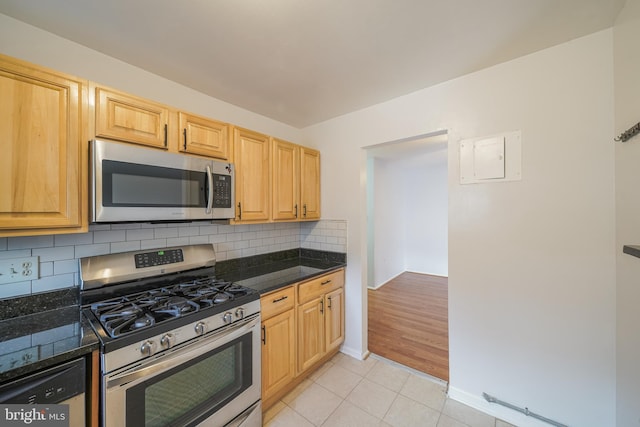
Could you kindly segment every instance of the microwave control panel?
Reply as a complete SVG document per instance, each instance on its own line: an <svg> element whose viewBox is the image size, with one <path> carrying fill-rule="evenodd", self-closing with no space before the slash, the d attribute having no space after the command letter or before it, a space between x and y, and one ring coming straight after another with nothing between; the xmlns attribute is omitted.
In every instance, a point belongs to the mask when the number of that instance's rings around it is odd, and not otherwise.
<svg viewBox="0 0 640 427"><path fill-rule="evenodd" d="M231 176L229 175L213 174L214 191L213 204L213 208L231 208L232 199Z"/></svg>

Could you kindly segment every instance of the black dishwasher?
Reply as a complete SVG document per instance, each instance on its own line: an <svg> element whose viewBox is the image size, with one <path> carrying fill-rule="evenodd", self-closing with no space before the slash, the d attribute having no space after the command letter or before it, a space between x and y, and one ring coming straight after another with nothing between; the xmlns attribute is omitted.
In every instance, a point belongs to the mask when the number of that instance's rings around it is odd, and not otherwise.
<svg viewBox="0 0 640 427"><path fill-rule="evenodd" d="M85 426L85 410L86 364L85 359L81 358L53 367L7 383L0 386L0 404L61 404L69 406L69 418L70 426Z"/></svg>

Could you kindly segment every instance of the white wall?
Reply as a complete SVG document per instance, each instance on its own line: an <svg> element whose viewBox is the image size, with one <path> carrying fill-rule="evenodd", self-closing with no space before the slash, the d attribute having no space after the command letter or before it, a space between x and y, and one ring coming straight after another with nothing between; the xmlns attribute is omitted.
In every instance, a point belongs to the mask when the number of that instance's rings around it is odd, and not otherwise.
<svg viewBox="0 0 640 427"><path fill-rule="evenodd" d="M614 425L615 414L615 306L613 101L612 30L607 30L307 128L308 139L323 147L323 168L332 168L322 176L323 215L349 221L346 299L349 303L345 349L354 355L366 352L366 251L365 238L366 160L362 147L443 130L449 131L449 287L451 396L521 425L543 425L512 411L483 401L482 391L566 424L580 426ZM523 138L522 181L461 186L458 179L458 140L520 129Z"/></svg>
<svg viewBox="0 0 640 427"><path fill-rule="evenodd" d="M374 223L374 236L375 246L373 262L374 272L374 287L380 286L405 271L405 261L404 206L406 195L404 184L404 172L397 168L397 161L380 158L375 158L373 171L375 184L373 193L374 205L372 215Z"/></svg>
<svg viewBox="0 0 640 427"><path fill-rule="evenodd" d="M616 156L616 245L615 249L617 257L617 426L640 426L640 284L640 259L622 253L623 245L640 245L640 135L626 142L615 144ZM624 8L620 14L614 27L615 109L615 135L620 134L640 120L640 57L638 53L638 42L640 38L640 0L627 0Z"/></svg>
<svg viewBox="0 0 640 427"><path fill-rule="evenodd" d="M397 167L406 171L404 187L409 190L405 198L404 214L405 254L405 270L414 272L444 276L448 276L448 235L447 146L446 142L439 144L433 145L433 150L425 151L403 159Z"/></svg>

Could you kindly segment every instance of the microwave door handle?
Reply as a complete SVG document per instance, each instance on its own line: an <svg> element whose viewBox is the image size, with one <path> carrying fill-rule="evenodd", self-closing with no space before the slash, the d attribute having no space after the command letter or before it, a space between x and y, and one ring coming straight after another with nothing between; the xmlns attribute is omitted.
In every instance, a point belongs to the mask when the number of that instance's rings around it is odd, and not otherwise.
<svg viewBox="0 0 640 427"><path fill-rule="evenodd" d="M209 190L207 204L205 212L206 214L210 214L212 212L213 202L214 191L213 184L213 178L211 168L208 164L206 167L207 181Z"/></svg>

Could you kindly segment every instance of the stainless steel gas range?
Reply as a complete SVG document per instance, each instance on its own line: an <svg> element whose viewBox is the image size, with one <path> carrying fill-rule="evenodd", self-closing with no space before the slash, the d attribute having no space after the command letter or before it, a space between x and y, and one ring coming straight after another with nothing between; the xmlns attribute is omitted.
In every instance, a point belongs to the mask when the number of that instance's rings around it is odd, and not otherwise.
<svg viewBox="0 0 640 427"><path fill-rule="evenodd" d="M261 427L260 380L260 305L258 293L251 289L217 279L215 275L215 253L212 245L206 244L87 257L80 260L81 298L83 310L101 341L101 417L103 426L232 426Z"/></svg>

